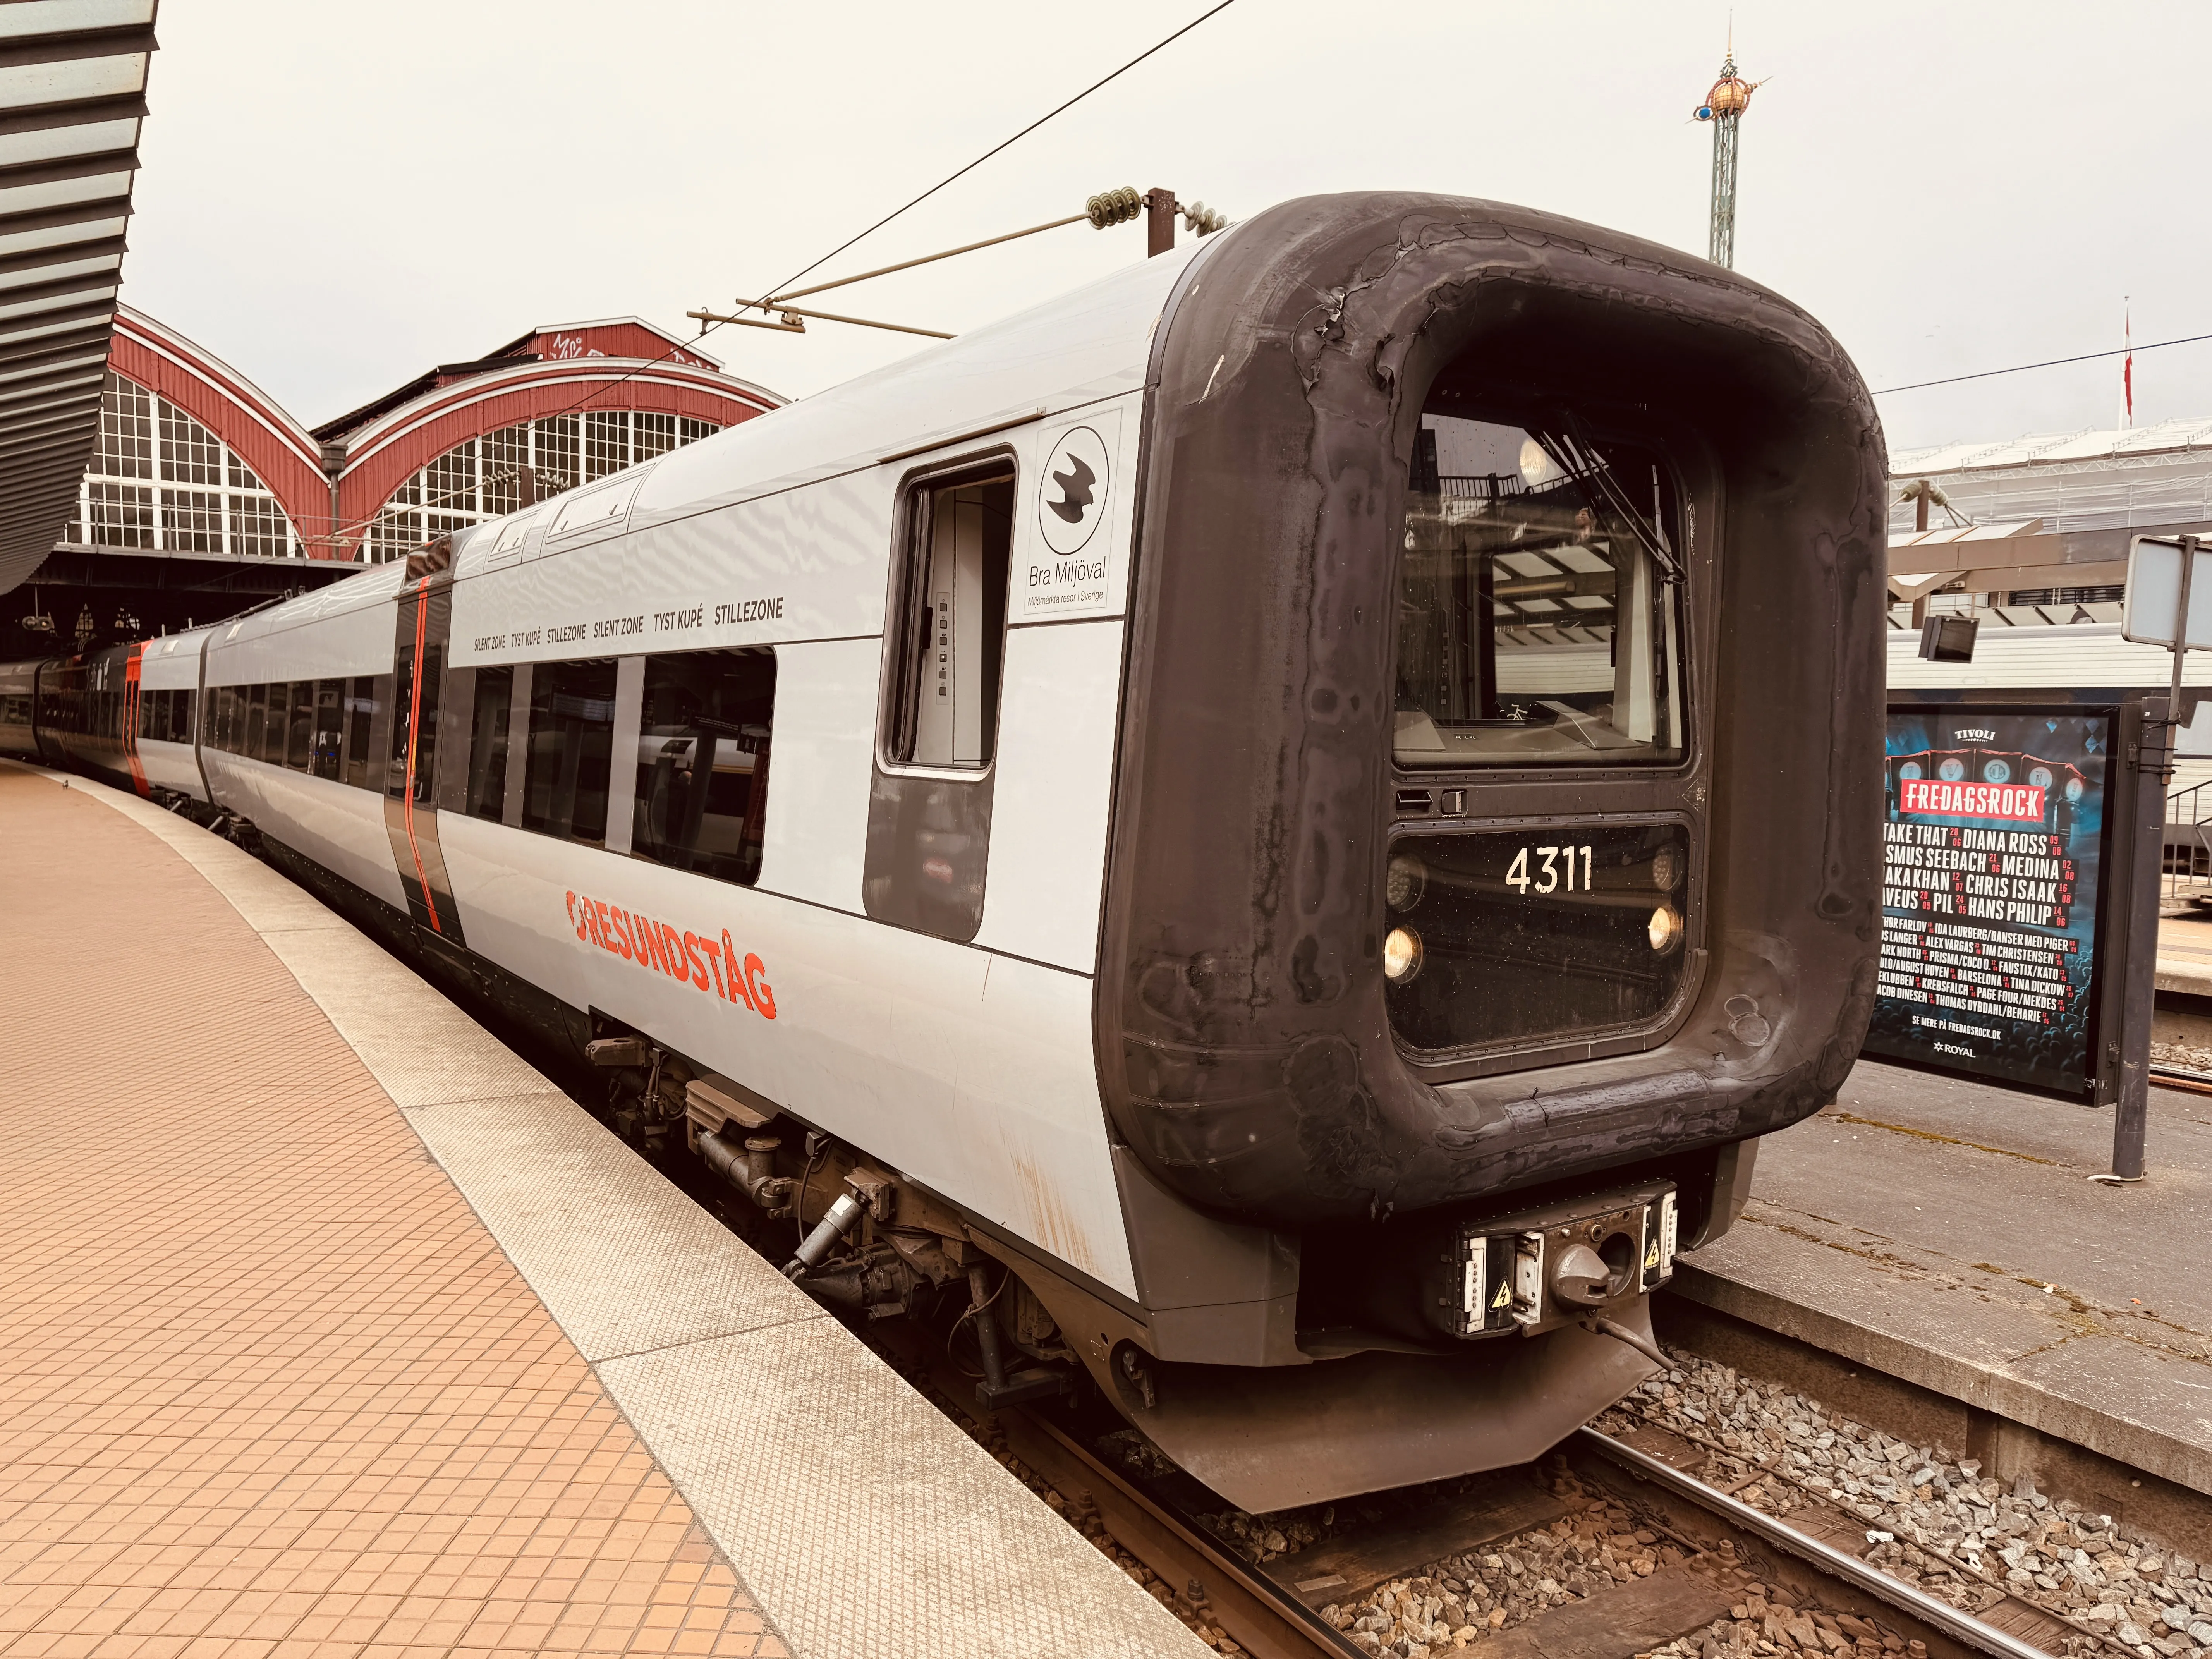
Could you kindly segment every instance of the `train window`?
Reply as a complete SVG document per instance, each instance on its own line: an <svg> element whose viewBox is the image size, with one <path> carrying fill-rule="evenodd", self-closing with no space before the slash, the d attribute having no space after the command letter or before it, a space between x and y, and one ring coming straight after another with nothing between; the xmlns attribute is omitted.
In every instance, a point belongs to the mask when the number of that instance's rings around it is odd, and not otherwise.
<svg viewBox="0 0 2212 1659"><path fill-rule="evenodd" d="M567 839L601 845L605 838L617 665L612 658L535 665L532 680L522 827Z"/></svg>
<svg viewBox="0 0 2212 1659"><path fill-rule="evenodd" d="M392 799L408 797L410 759L410 734L413 731L412 797L417 803L429 803L434 778L444 646L434 639L424 647L418 680L416 648L410 638L403 644L396 656L396 673L392 684L392 718L390 723L390 763L386 791Z"/></svg>
<svg viewBox="0 0 2212 1659"><path fill-rule="evenodd" d="M311 770L315 776L335 781L340 776L343 732L342 720L345 681L333 678L317 681L314 686Z"/></svg>
<svg viewBox="0 0 2212 1659"><path fill-rule="evenodd" d="M242 748L239 752L251 758L258 759L262 757L266 722L269 687L264 684L255 684L246 688L246 713Z"/></svg>
<svg viewBox="0 0 2212 1659"><path fill-rule="evenodd" d="M1652 447L1589 437L1573 428L1524 428L1440 412L1433 398L1416 440L1401 576L1394 758L1401 768L1671 763L1685 755L1680 644L1680 507L1667 459Z"/></svg>
<svg viewBox="0 0 2212 1659"><path fill-rule="evenodd" d="M1013 477L1005 473L921 488L911 496L911 538L897 611L900 618L886 757L896 763L932 767L982 768L990 763L995 737L1003 650L1013 495Z"/></svg>
<svg viewBox="0 0 2212 1659"><path fill-rule="evenodd" d="M310 770L313 756L316 683L309 680L292 683L289 689L288 735L284 763L293 770Z"/></svg>
<svg viewBox="0 0 2212 1659"><path fill-rule="evenodd" d="M345 718L343 781L349 786L368 788L374 787L371 775L371 760L374 749L372 726L376 709L375 679L368 676L353 677L346 693L344 705Z"/></svg>
<svg viewBox="0 0 2212 1659"><path fill-rule="evenodd" d="M476 669L471 730L467 754L466 793L461 807L470 815L496 823L503 818L514 672L511 665Z"/></svg>
<svg viewBox="0 0 2212 1659"><path fill-rule="evenodd" d="M749 885L757 881L761 866L775 672L773 650L742 649L649 657L645 662L631 851L635 857Z"/></svg>

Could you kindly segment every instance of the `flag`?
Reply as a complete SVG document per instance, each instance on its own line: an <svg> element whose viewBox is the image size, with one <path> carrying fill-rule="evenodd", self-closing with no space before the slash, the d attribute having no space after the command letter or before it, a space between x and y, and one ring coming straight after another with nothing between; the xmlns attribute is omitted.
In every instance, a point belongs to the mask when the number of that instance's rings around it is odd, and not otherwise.
<svg viewBox="0 0 2212 1659"><path fill-rule="evenodd" d="M2124 397L2125 413L2124 425L2130 428L2133 423L2132 380L2131 307L2124 307L2124 339L2126 349L2124 363Z"/></svg>

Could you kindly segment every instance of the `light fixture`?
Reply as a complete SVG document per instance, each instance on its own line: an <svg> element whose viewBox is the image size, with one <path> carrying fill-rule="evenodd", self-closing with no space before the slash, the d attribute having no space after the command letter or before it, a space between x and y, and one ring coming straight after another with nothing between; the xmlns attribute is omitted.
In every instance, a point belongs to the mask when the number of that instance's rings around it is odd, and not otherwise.
<svg viewBox="0 0 2212 1659"><path fill-rule="evenodd" d="M1392 983L1401 985L1410 981L1419 972L1423 960L1423 948L1418 933L1409 928L1392 929L1382 944L1382 964L1385 975Z"/></svg>
<svg viewBox="0 0 2212 1659"><path fill-rule="evenodd" d="M1648 927L1648 936L1650 946L1656 954L1662 956L1671 953L1680 943L1683 932L1683 921L1680 913L1670 905L1663 904L1652 912Z"/></svg>
<svg viewBox="0 0 2212 1659"><path fill-rule="evenodd" d="M1518 458L1518 468L1526 489L1534 492L1565 475L1540 441L1532 435L1525 439Z"/></svg>

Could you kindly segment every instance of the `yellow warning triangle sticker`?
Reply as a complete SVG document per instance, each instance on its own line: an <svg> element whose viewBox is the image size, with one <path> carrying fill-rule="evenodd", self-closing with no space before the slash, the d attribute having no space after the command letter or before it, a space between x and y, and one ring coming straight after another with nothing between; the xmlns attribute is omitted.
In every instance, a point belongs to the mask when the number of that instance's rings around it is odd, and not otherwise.
<svg viewBox="0 0 2212 1659"><path fill-rule="evenodd" d="M1660 1251L1658 1243L1655 1238L1649 1246L1644 1264L1646 1268L1656 1268L1660 1264Z"/></svg>
<svg viewBox="0 0 2212 1659"><path fill-rule="evenodd" d="M1504 1281L1501 1280L1497 1294L1491 1305L1492 1310L1501 1310L1509 1307L1511 1300L1510 1288Z"/></svg>

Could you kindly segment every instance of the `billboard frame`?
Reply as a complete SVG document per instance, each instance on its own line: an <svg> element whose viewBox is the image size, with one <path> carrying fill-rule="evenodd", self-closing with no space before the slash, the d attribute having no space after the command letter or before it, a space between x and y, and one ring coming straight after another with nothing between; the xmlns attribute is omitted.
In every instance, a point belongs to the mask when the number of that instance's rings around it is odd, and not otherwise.
<svg viewBox="0 0 2212 1659"><path fill-rule="evenodd" d="M2142 780L2146 766L2156 776L2166 764L2163 735L2166 699L2163 695L2120 688L2075 690L2010 691L1998 688L1917 688L1891 690L1884 714L1938 713L1954 719L1969 715L2105 717L2110 723L2104 816L2098 844L2100 884L2094 924L2085 1088L2078 1091L2047 1088L1990 1075L1972 1068L1867 1051L1866 1060L1965 1079L2045 1099L2100 1109L2118 1103L2123 1087L2129 965L2137 945L2128 922L2142 879L2160 880L2156 860L2147 873L2131 852L2141 837L2145 802ZM2164 799L2162 777L2155 796L2162 832ZM2155 957L2155 936L2143 946ZM2147 735L2154 748L2143 752Z"/></svg>

